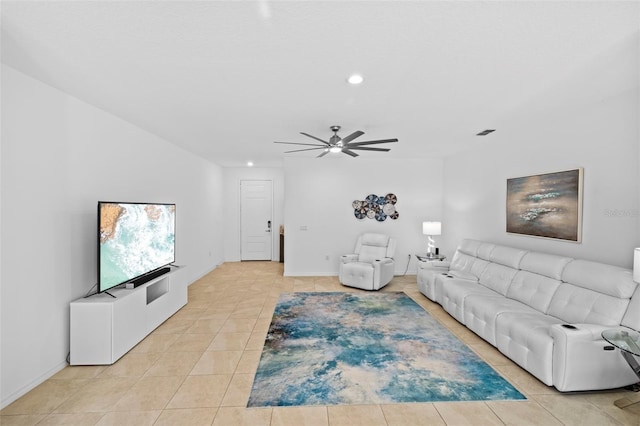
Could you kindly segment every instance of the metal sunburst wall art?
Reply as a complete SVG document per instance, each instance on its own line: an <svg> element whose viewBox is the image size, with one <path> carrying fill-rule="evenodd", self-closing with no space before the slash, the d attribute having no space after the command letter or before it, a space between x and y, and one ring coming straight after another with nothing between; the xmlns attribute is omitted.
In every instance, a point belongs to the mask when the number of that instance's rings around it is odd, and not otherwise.
<svg viewBox="0 0 640 426"><path fill-rule="evenodd" d="M383 196L378 196L374 194L370 194L363 200L354 200L352 206L354 209L354 216L358 219L363 219L367 218L377 220L378 222L382 222L389 218L393 220L398 219L399 215L396 209L397 198L395 194L390 193Z"/></svg>

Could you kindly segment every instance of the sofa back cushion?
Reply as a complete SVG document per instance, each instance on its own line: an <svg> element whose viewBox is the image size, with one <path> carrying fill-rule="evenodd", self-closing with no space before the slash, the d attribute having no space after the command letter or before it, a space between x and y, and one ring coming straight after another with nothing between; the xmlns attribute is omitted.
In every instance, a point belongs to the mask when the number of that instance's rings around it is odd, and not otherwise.
<svg viewBox="0 0 640 426"><path fill-rule="evenodd" d="M491 251L489 255L489 261L513 268L518 270L521 260L527 252L524 250L503 246L495 245Z"/></svg>
<svg viewBox="0 0 640 426"><path fill-rule="evenodd" d="M513 278L517 272L517 270L506 266L495 263L489 263L481 274L479 283L505 296L511 283Z"/></svg>
<svg viewBox="0 0 640 426"><path fill-rule="evenodd" d="M457 277L467 279L478 280L480 276L488 264L488 262L460 251L456 251L450 264L450 274Z"/></svg>
<svg viewBox="0 0 640 426"><path fill-rule="evenodd" d="M491 260L490 256L494 248L496 247L495 244L487 243L481 243L478 247L477 253L477 257L484 260L489 261Z"/></svg>
<svg viewBox="0 0 640 426"><path fill-rule="evenodd" d="M561 284L561 281L553 279L549 277L527 271L520 270L515 275L507 293L507 297L521 302L541 312L546 314L550 305L553 296Z"/></svg>
<svg viewBox="0 0 640 426"><path fill-rule="evenodd" d="M536 252L529 252L525 254L520 263L520 269L549 277L557 280L561 280L563 271L567 264L574 259L571 258Z"/></svg>
<svg viewBox="0 0 640 426"><path fill-rule="evenodd" d="M632 278L632 271L621 267L583 260L573 260L565 266L562 276L562 281L581 287L618 298L625 299L630 299L634 292L637 285Z"/></svg>
<svg viewBox="0 0 640 426"><path fill-rule="evenodd" d="M461 242L457 248L456 253L459 252L475 257L477 257L478 249L483 243L476 240L466 239L461 241Z"/></svg>
<svg viewBox="0 0 640 426"><path fill-rule="evenodd" d="M632 279L632 274L630 270L607 264L583 260L572 260L567 264L562 273L563 283L553 297L549 309L549 314L571 323L590 323L614 326L621 323L637 285Z"/></svg>
<svg viewBox="0 0 640 426"><path fill-rule="evenodd" d="M629 299L623 299L563 282L553 296L547 313L569 323L588 323L615 326L620 324L629 303Z"/></svg>

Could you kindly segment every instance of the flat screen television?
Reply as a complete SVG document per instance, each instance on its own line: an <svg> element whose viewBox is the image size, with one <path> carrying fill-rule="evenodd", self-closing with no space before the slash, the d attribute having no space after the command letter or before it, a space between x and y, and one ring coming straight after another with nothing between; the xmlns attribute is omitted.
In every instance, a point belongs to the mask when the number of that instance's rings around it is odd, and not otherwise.
<svg viewBox="0 0 640 426"><path fill-rule="evenodd" d="M175 261L175 204L110 202L99 201L98 206L98 292L104 292L124 283L131 282L169 265Z"/></svg>

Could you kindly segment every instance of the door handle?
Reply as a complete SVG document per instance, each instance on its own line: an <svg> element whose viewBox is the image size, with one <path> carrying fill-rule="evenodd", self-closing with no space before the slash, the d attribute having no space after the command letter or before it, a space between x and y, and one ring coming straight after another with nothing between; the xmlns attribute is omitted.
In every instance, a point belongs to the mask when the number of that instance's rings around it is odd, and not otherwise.
<svg viewBox="0 0 640 426"><path fill-rule="evenodd" d="M268 230L267 228L266 232L271 232L271 220L269 220L268 222L267 220L267 224Z"/></svg>

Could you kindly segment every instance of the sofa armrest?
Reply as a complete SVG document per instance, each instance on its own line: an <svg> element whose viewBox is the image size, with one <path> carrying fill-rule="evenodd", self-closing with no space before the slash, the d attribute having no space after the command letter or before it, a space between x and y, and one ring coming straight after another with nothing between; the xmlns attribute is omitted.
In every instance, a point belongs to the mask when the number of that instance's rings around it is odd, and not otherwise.
<svg viewBox="0 0 640 426"><path fill-rule="evenodd" d="M431 261L427 262L419 261L417 270L417 282L419 291L431 300L436 301L435 279L438 276L449 271L450 262L446 261Z"/></svg>
<svg viewBox="0 0 640 426"><path fill-rule="evenodd" d="M465 280L476 281L474 282L480 281L478 277L471 273L457 270L450 270L448 273L451 277Z"/></svg>
<svg viewBox="0 0 640 426"><path fill-rule="evenodd" d="M358 259L358 255L356 254L349 254L345 255L342 255L341 258L341 262L343 263L347 263L356 262Z"/></svg>
<svg viewBox="0 0 640 426"><path fill-rule="evenodd" d="M378 277L385 278L390 274L391 278L393 276L394 262L392 258L383 258L381 259L377 259L372 262L372 265L374 269L374 277Z"/></svg>
<svg viewBox="0 0 640 426"><path fill-rule="evenodd" d="M610 389L626 386L637 382L637 378L622 356L619 351L602 338L601 334L604 330L618 327L607 326L592 324L571 324L572 328L562 324L556 324L549 327L549 332L554 341L553 346L553 385L562 392L589 389Z"/></svg>
<svg viewBox="0 0 640 426"><path fill-rule="evenodd" d="M372 264L374 271L374 289L376 290L382 287L392 279L394 275L395 269L394 260L391 258L383 258L374 260Z"/></svg>

